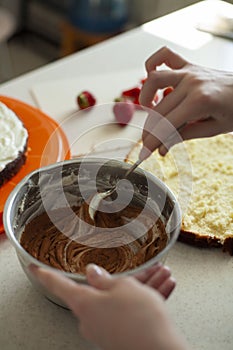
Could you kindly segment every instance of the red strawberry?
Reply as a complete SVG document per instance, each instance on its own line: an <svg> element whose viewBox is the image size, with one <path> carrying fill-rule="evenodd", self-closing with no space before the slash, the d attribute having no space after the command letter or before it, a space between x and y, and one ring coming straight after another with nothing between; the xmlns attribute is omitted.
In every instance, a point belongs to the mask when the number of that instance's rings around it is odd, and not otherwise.
<svg viewBox="0 0 233 350"><path fill-rule="evenodd" d="M89 92L87 91L82 91L77 97L77 103L80 109L85 109L94 106L96 104L96 100L94 96Z"/></svg>
<svg viewBox="0 0 233 350"><path fill-rule="evenodd" d="M163 92L163 97L165 97L173 91L175 89L171 86L170 86L166 88L165 89Z"/></svg>
<svg viewBox="0 0 233 350"><path fill-rule="evenodd" d="M156 105L159 101L159 95L156 93L154 97L154 102Z"/></svg>
<svg viewBox="0 0 233 350"><path fill-rule="evenodd" d="M140 80L140 82L143 86L145 82L146 82L147 78L144 78Z"/></svg>
<svg viewBox="0 0 233 350"><path fill-rule="evenodd" d="M133 116L135 110L135 106L133 102L129 101L121 101L121 99L119 99L115 104L113 107L113 111L115 118L119 124L119 125L124 126L125 126L129 123ZM117 101L117 100L118 99L114 100Z"/></svg>
<svg viewBox="0 0 233 350"><path fill-rule="evenodd" d="M135 87L134 87L128 90L123 91L121 95L121 96L131 100L133 103L138 104L139 104L139 97L141 90L141 88L137 86Z"/></svg>

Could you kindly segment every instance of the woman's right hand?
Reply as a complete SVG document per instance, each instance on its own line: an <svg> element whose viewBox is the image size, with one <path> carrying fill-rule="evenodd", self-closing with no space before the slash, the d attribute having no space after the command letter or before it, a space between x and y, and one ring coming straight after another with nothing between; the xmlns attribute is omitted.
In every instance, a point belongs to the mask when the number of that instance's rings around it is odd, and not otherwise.
<svg viewBox="0 0 233 350"><path fill-rule="evenodd" d="M148 77L142 88L140 98L140 103L144 106L151 108L155 112L148 116L144 128L143 137L144 149L144 153L147 157L150 152L158 148L163 156L171 146L183 139L187 139L212 136L222 133L233 131L233 73L225 72L199 66L192 64L165 46L149 58L146 62L146 66ZM173 91L165 97L155 106L153 104L154 97L158 89L163 89L169 86L173 86ZM166 141L171 135L172 129L176 130L182 127L180 134L181 138L174 138L167 146L161 145L161 140ZM165 64L170 69L164 70L156 70L161 64ZM157 111L159 118L153 117ZM143 154L141 154L141 159L143 158Z"/></svg>

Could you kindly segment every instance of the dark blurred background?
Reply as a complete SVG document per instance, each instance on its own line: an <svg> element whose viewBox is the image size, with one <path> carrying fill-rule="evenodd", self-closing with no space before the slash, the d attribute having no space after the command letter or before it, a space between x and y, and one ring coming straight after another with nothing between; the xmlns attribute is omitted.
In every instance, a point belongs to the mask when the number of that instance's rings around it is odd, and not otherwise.
<svg viewBox="0 0 233 350"><path fill-rule="evenodd" d="M138 26L143 23L174 11L181 8L197 2L192 0L149 0L0 0L0 83L50 62L59 58L65 56L125 31ZM7 69L1 69L3 59L8 63L12 63Z"/></svg>

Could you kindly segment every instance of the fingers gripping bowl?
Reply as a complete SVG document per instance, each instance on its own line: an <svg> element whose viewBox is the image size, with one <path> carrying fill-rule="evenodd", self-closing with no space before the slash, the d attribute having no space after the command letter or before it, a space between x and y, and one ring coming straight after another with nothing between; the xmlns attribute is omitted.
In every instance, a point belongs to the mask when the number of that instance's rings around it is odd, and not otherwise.
<svg viewBox="0 0 233 350"><path fill-rule="evenodd" d="M28 268L30 264L45 268L55 270L79 283L86 283L85 272L85 266L91 262L99 264L115 275L133 275L159 261L163 261L176 240L180 231L181 221L181 212L177 201L173 194L165 184L150 174L138 168L127 180L123 180L125 172L130 168L129 164L115 160L83 158L54 164L32 172L17 185L8 198L4 211L4 225L6 233L14 247L22 267L32 284L48 298L58 304L64 306L62 302L52 295L37 281ZM88 204L92 196L98 191L102 192L111 187L117 183L117 195L109 201L103 201L96 214L94 221L88 216Z"/></svg>

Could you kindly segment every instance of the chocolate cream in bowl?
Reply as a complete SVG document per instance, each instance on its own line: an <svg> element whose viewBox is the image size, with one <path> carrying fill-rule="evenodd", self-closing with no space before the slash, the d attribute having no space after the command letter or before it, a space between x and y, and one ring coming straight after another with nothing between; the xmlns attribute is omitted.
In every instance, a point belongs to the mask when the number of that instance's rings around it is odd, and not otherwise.
<svg viewBox="0 0 233 350"><path fill-rule="evenodd" d="M70 208L61 208L55 209L48 213L44 212L35 217L27 223L21 236L20 242L26 251L41 262L61 270L68 272L83 274L85 273L85 268L88 263L94 263L103 267L111 273L118 273L132 269L146 262L155 256L164 249L168 242L168 237L163 223L150 208L142 208L131 203L124 208L110 213L105 212L103 205L96 213L94 221L89 217L88 204L84 201L81 205Z"/></svg>

